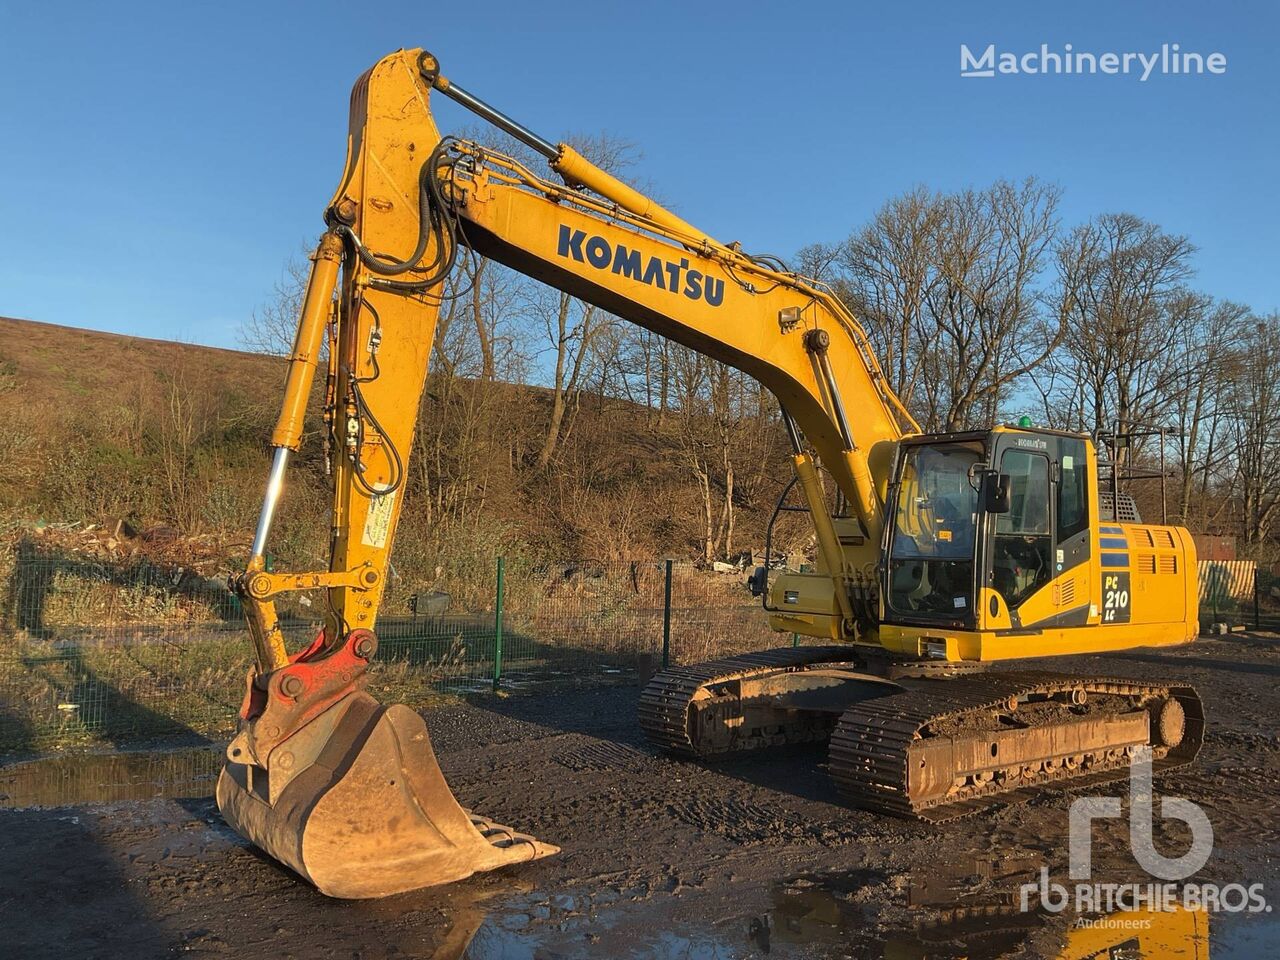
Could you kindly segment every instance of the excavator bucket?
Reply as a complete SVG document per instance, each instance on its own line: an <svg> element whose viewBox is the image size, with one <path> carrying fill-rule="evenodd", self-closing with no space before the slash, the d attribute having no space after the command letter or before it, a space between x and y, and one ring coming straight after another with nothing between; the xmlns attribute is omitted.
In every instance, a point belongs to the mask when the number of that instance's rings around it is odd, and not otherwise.
<svg viewBox="0 0 1280 960"><path fill-rule="evenodd" d="M233 741L216 790L218 807L229 824L251 842L310 881L325 895L350 899L373 898L460 880L474 873L552 855L559 849L468 812L455 799L436 760L423 718L402 705L384 707L364 692L351 692L273 747L264 767L237 761L238 741Z"/></svg>

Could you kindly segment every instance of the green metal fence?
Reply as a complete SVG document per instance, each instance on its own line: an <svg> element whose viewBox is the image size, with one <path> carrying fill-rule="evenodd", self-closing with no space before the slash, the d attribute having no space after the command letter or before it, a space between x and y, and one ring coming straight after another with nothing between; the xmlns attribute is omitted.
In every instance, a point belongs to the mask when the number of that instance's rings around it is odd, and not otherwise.
<svg viewBox="0 0 1280 960"><path fill-rule="evenodd" d="M43 753L73 745L133 744L172 736L223 737L231 732L251 659L238 602L222 580L178 567L139 562L122 564L28 555L10 560L0 572L5 584L0 611L0 755ZM393 577L380 611L378 655L370 670L369 690L380 699L423 707L442 695L505 690L538 690L553 684L634 683L664 661L688 662L791 642L769 630L765 615L744 586L745 574L711 572L686 562L657 560L516 565L494 557L491 572L459 582L414 583ZM299 595L279 604L285 629L293 650L311 640L320 624L319 608Z"/></svg>

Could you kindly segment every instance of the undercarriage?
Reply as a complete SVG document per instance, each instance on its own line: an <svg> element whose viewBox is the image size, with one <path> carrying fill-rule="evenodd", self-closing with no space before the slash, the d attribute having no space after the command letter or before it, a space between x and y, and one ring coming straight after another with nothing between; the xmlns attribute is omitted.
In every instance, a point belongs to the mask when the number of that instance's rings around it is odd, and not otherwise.
<svg viewBox="0 0 1280 960"><path fill-rule="evenodd" d="M987 671L982 664L904 661L860 655L849 647L817 646L772 650L665 670L652 679L641 695L639 722L651 741L670 754L701 759L784 745L828 741L829 771L841 794L855 805L886 814L940 821L976 812L1000 802L1026 800L1048 784L1090 785L1125 776L1130 760L1140 748L1150 748L1156 772L1187 763L1195 757L1203 740L1204 712L1193 687L1023 671Z"/></svg>

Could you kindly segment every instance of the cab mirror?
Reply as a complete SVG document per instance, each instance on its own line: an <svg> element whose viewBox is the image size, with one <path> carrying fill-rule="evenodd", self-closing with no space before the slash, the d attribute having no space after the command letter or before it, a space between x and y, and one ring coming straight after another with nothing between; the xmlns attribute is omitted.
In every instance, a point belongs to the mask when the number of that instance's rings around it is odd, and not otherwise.
<svg viewBox="0 0 1280 960"><path fill-rule="evenodd" d="M983 505L986 512L993 514L1004 514L1011 511L1011 483L1010 476L996 471L989 471L984 475L983 492Z"/></svg>

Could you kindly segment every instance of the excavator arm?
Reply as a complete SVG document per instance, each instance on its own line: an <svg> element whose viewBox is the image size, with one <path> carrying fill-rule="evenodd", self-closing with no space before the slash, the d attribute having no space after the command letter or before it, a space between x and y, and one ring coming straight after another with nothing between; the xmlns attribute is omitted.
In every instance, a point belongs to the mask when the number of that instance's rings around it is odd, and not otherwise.
<svg viewBox="0 0 1280 960"><path fill-rule="evenodd" d="M399 515L405 501L408 459L447 276L465 247L750 374L775 394L783 408L798 478L814 517L822 572L832 586L834 634L853 636L855 613L845 581L871 577L881 537L885 480L898 438L915 425L884 382L864 330L831 293L776 263L717 241L591 163L569 145L548 143L446 79L429 53L408 49L381 60L354 86L346 168L326 213L288 363L284 402L271 441L274 459L247 570L233 582L242 599L257 661L248 676L240 731L230 746L218 793L221 810L240 831L333 896L373 896L454 880L475 871L552 853L555 848L470 814L456 804L434 759L422 720L403 707L382 708L360 688L377 645L374 629ZM333 483L329 569L299 573L268 571L267 549L290 458L302 444L307 406L323 373L322 435ZM509 156L439 133L429 103L434 90L463 104L547 159L553 181ZM325 626L310 647L290 654L275 609L274 598L289 591L320 591L325 598ZM836 530L826 506L814 452L856 514L856 535Z"/></svg>
<svg viewBox="0 0 1280 960"><path fill-rule="evenodd" d="M279 668L285 656L268 598L281 590L328 588L332 635L373 627L403 493L403 476L446 276L461 245L749 374L777 396L789 427L803 489L812 499L818 492L811 448L855 512L870 565L880 545L885 484L898 438L916 426L887 385L862 327L842 304L820 285L709 237L564 145L551 145L441 76L431 54L415 50L391 54L360 79L353 93L348 162L341 184L325 214L330 227L316 253L290 365L285 402L272 442L276 455L248 572L243 582L260 668ZM324 420L335 467L334 540L329 572L302 575L266 573L263 558L288 455L301 443L303 416L328 328L331 340ZM519 161L471 142L441 137L429 108L432 89L445 92L544 156L559 182L540 177ZM817 530L822 561L832 576L843 576L853 564L830 530ZM326 325L338 267L346 259L334 323Z"/></svg>

